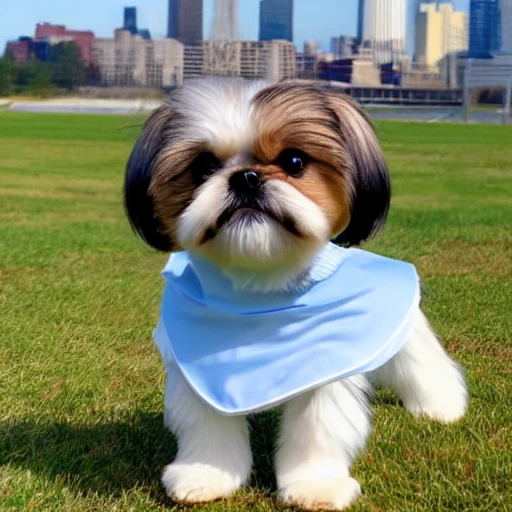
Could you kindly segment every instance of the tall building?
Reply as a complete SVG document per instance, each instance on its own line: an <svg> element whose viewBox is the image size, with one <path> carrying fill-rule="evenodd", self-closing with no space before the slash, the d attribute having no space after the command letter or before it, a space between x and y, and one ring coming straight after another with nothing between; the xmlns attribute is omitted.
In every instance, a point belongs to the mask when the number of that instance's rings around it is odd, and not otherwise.
<svg viewBox="0 0 512 512"><path fill-rule="evenodd" d="M293 42L293 0L260 0L260 16L259 41L283 40Z"/></svg>
<svg viewBox="0 0 512 512"><path fill-rule="evenodd" d="M500 5L501 29L501 51L505 53L512 53L512 0L501 0Z"/></svg>
<svg viewBox="0 0 512 512"><path fill-rule="evenodd" d="M331 37L330 44L330 51L333 55L335 59L339 59L343 58L350 57L355 53L355 49L357 45L358 39L356 38L345 36L340 36L338 37Z"/></svg>
<svg viewBox="0 0 512 512"><path fill-rule="evenodd" d="M181 85L183 77L183 44L173 39L146 40L142 36L123 29L117 29L113 38L98 38L94 40L93 48L94 62L98 69L99 75L99 81L102 85L119 86L136 86L160 88Z"/></svg>
<svg viewBox="0 0 512 512"><path fill-rule="evenodd" d="M374 62L376 64L395 62L399 62L404 58L406 30L406 0L364 0L363 46L372 50Z"/></svg>
<svg viewBox="0 0 512 512"><path fill-rule="evenodd" d="M446 57L464 51L468 49L468 38L467 17L466 13L454 11L452 2L443 3L421 3L416 18L415 59L417 63L427 68L439 67L446 61Z"/></svg>
<svg viewBox="0 0 512 512"><path fill-rule="evenodd" d="M132 34L137 34L136 7L124 7L124 18L123 29L130 32Z"/></svg>
<svg viewBox="0 0 512 512"><path fill-rule="evenodd" d="M203 39L203 0L169 0L168 9L168 22L167 37L176 39L185 45L195 45L200 43Z"/></svg>
<svg viewBox="0 0 512 512"><path fill-rule="evenodd" d="M137 34L143 37L144 39L149 40L151 39L151 35L149 29L137 29L137 16L136 7L124 7L124 13L123 30L130 32L133 35Z"/></svg>
<svg viewBox="0 0 512 512"><path fill-rule="evenodd" d="M238 16L238 0L215 0L213 25L211 39L215 41L236 41L239 39Z"/></svg>
<svg viewBox="0 0 512 512"><path fill-rule="evenodd" d="M362 42L364 26L365 0L359 0L358 7L357 31L357 38L360 44Z"/></svg>
<svg viewBox="0 0 512 512"><path fill-rule="evenodd" d="M434 0L408 0L407 7L407 12L406 43L406 52L410 57L414 57L415 47L416 19L416 15L419 9L420 4L425 3L431 3L436 1Z"/></svg>
<svg viewBox="0 0 512 512"><path fill-rule="evenodd" d="M469 53L469 57L476 58L487 58L491 57L493 53L499 51L501 47L501 33L500 12L498 0L471 0L470 5Z"/></svg>

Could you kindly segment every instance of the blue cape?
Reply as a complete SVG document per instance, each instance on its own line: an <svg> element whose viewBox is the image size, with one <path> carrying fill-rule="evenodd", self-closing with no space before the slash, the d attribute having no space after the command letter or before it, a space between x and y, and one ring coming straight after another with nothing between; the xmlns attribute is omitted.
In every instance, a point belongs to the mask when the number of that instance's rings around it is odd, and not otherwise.
<svg viewBox="0 0 512 512"><path fill-rule="evenodd" d="M230 280L214 265L186 252L173 254L163 272L166 281L159 324L154 332L154 338L166 364L175 361L190 386L203 401L217 411L226 414L246 414L272 407L308 390L345 377L374 370L389 361L405 343L420 301L419 282L413 265L357 249L346 249L329 244L315 261L302 285L281 292L261 293L234 289Z"/></svg>

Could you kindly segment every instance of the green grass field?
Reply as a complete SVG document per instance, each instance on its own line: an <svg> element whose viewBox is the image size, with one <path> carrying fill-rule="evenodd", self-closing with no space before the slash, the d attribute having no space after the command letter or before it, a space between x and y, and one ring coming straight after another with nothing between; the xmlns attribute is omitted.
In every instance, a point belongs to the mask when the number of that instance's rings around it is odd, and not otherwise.
<svg viewBox="0 0 512 512"><path fill-rule="evenodd" d="M124 167L142 119L110 116L25 114L0 111L0 511L111 511L188 510L167 500L158 481L161 468L173 458L176 443L162 425L164 371L150 334L156 321L163 282L159 274L167 256L149 251L133 235L124 216L121 197ZM425 420L413 421L390 392L380 391L375 398L374 431L367 450L358 460L353 473L361 481L364 495L353 511L512 511L512 127L381 123L378 128L392 174L394 193L387 229L367 248L415 263L423 279L423 306L450 353L465 367L471 394L470 410L463 422L447 427ZM252 438L256 461L251 485L231 499L195 508L209 511L286 510L276 502L271 460L277 416L270 413L252 418Z"/></svg>

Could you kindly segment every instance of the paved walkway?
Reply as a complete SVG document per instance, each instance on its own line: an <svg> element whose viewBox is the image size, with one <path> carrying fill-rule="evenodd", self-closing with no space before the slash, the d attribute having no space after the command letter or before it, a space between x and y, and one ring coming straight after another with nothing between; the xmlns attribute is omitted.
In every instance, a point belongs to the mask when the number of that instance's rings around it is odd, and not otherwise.
<svg viewBox="0 0 512 512"><path fill-rule="evenodd" d="M155 100L129 100L97 99L67 98L63 99L57 99L30 101L16 101L1 100L0 107L2 106L12 111L70 113L93 113L116 114L131 114L148 112L159 106L163 102Z"/></svg>

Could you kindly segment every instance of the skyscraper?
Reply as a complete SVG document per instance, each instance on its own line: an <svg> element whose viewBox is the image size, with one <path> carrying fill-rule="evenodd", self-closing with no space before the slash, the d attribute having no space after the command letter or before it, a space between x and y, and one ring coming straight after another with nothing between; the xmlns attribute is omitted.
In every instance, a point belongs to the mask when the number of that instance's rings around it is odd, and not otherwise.
<svg viewBox="0 0 512 512"><path fill-rule="evenodd" d="M512 0L501 0L500 5L501 31L501 51L505 53L512 53Z"/></svg>
<svg viewBox="0 0 512 512"><path fill-rule="evenodd" d="M469 56L475 58L487 58L491 57L492 53L499 51L501 47L501 37L500 10L498 0L471 0L470 5L470 19L469 42Z"/></svg>
<svg viewBox="0 0 512 512"><path fill-rule="evenodd" d="M415 48L416 26L416 17L419 10L420 4L425 3L431 3L433 0L408 0L407 4L406 25L406 51L409 56L414 57Z"/></svg>
<svg viewBox="0 0 512 512"><path fill-rule="evenodd" d="M455 11L452 2L430 3L420 4L416 18L416 36L415 59L418 64L430 68L437 67L444 77L448 76L450 61L455 55L468 49L467 13L459 11Z"/></svg>
<svg viewBox="0 0 512 512"><path fill-rule="evenodd" d="M203 22L203 0L169 0L168 23L167 37L177 39L185 45L191 45L198 44L203 38L203 32L202 28Z"/></svg>
<svg viewBox="0 0 512 512"><path fill-rule="evenodd" d="M267 41L279 39L293 42L293 0L260 0L260 20L259 41Z"/></svg>
<svg viewBox="0 0 512 512"><path fill-rule="evenodd" d="M364 0L364 7L363 42L364 46L371 48L373 52L374 62L377 64L401 61L403 57L405 48L406 22L406 0Z"/></svg>
<svg viewBox="0 0 512 512"><path fill-rule="evenodd" d="M213 25L211 39L218 41L235 41L239 39L238 18L238 0L215 0L215 5Z"/></svg>
<svg viewBox="0 0 512 512"><path fill-rule="evenodd" d="M124 18L123 29L135 34L137 33L136 11L136 7L124 7Z"/></svg>
<svg viewBox="0 0 512 512"><path fill-rule="evenodd" d="M359 0L358 7L357 34L357 38L360 44L362 42L364 25L365 0Z"/></svg>

